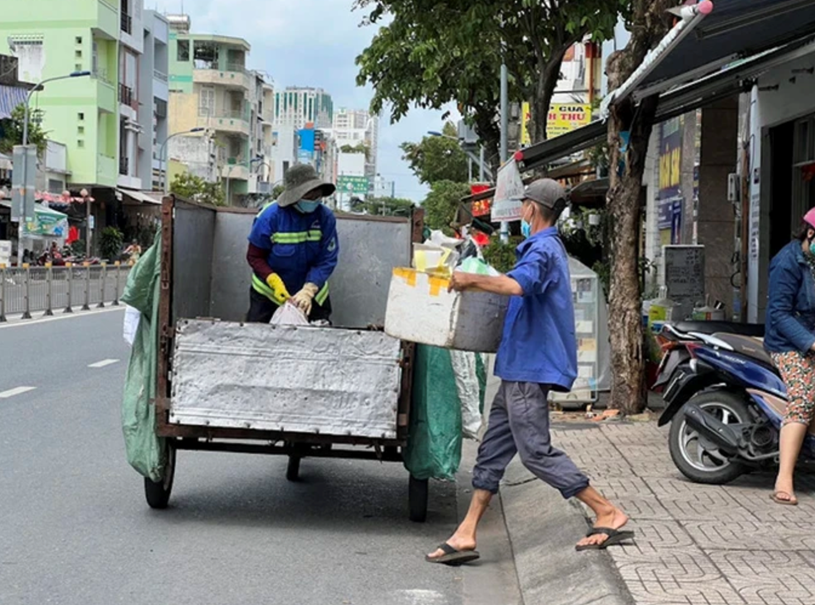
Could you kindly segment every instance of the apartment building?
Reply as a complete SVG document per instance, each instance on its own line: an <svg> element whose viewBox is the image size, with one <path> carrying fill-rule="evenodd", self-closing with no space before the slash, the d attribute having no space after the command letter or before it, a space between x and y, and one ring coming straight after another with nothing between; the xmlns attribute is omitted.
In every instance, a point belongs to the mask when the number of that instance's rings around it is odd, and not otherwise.
<svg viewBox="0 0 815 605"><path fill-rule="evenodd" d="M329 132L335 141L339 149L363 145L366 151L366 160L365 175L372 184L377 173L378 140L379 136L379 118L366 110L340 108L334 112L332 127Z"/></svg>
<svg viewBox="0 0 815 605"><path fill-rule="evenodd" d="M4 43L19 62L19 76L22 81L35 82L83 71L91 71L91 77L68 78L49 83L32 98L32 108L42 110L42 125L51 139L65 144L66 186L71 189L87 188L100 200L114 200L113 190L118 187L134 190L151 187L153 180L152 156L163 135L161 111L166 112L166 84L160 75L167 73L167 22L160 14L143 10L143 0L73 0L69 3L45 0L5 3L0 21L0 52L5 52Z"/></svg>
<svg viewBox="0 0 815 605"><path fill-rule="evenodd" d="M241 38L220 35L191 33L191 20L185 15L168 16L170 24L169 45L170 64L169 85L169 130L171 138L168 157L183 163L188 171L211 181L222 180L228 203L235 206L245 194L257 192L257 181L268 182L267 166L272 144L272 116L270 109L274 91L264 74L247 70L246 61L251 49L249 43Z"/></svg>
<svg viewBox="0 0 815 605"><path fill-rule="evenodd" d="M320 88L304 87L287 87L286 89L276 92L274 112L275 116L275 127L280 128L290 126L297 130L305 128L309 123L318 129L331 129L333 121L333 101L331 95Z"/></svg>

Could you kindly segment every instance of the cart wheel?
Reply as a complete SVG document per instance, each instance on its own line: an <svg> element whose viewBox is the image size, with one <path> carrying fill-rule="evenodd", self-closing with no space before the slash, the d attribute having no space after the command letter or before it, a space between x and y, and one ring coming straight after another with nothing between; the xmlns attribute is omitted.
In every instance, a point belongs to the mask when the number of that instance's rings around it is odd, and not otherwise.
<svg viewBox="0 0 815 605"><path fill-rule="evenodd" d="M154 482L145 476L144 481L145 496L149 506L154 509L165 509L168 504L172 490L175 470L176 456L176 449L170 442L167 453L168 459L164 480L160 482Z"/></svg>
<svg viewBox="0 0 815 605"><path fill-rule="evenodd" d="M289 456L288 464L287 466L286 477L288 481L294 482L298 481L299 477L299 473L301 457L295 456Z"/></svg>
<svg viewBox="0 0 815 605"><path fill-rule="evenodd" d="M411 475L409 481L409 508L410 510L409 517L411 521L423 523L426 519L428 504L428 485L429 483L427 479L422 480L418 479Z"/></svg>

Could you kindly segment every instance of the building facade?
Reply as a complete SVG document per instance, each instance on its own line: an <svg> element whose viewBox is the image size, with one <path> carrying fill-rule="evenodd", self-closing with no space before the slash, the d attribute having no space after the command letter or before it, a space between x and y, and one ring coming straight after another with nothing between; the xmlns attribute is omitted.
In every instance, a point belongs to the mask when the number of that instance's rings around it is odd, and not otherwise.
<svg viewBox="0 0 815 605"><path fill-rule="evenodd" d="M316 129L331 129L334 113L332 96L320 88L300 87L288 87L275 93L275 127L293 126L296 130L304 128L309 124L313 124Z"/></svg>
<svg viewBox="0 0 815 605"><path fill-rule="evenodd" d="M330 133L331 137L335 140L339 150L363 146L366 154L366 162L364 176L368 178L372 187L377 173L377 165L379 134L379 118L375 115L371 115L369 111L341 108L334 112L333 124Z"/></svg>
<svg viewBox="0 0 815 605"><path fill-rule="evenodd" d="M170 58L169 91L169 132L172 137L167 158L182 161L191 173L211 181L220 179L223 183L228 205L237 205L244 195L257 192L259 181L268 182L272 139L272 116L269 110L274 90L261 73L248 70L245 63L252 47L244 39L227 36L190 33L191 21L186 15L170 16L169 52Z"/></svg>

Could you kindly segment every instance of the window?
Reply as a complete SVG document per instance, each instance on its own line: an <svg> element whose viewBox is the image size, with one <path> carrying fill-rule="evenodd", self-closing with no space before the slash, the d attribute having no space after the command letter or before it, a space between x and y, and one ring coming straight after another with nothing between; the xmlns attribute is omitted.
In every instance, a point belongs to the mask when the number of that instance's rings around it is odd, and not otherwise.
<svg viewBox="0 0 815 605"><path fill-rule="evenodd" d="M82 51L83 50L79 49L75 51L75 58L77 59L81 59L82 57Z"/></svg>
<svg viewBox="0 0 815 605"><path fill-rule="evenodd" d="M42 74L45 63L45 53L43 44L44 38L40 35L26 35L24 36L13 36L9 37L8 42L13 55L18 58L18 77L21 81L34 82L40 82L43 78Z"/></svg>
<svg viewBox="0 0 815 605"><path fill-rule="evenodd" d="M83 41L83 39L81 36L77 36L75 39L76 46L77 45L82 45Z"/></svg>
<svg viewBox="0 0 815 605"><path fill-rule="evenodd" d="M188 62L190 58L189 47L189 40L177 40L177 61L182 62Z"/></svg>
<svg viewBox="0 0 815 605"><path fill-rule="evenodd" d="M199 116L212 117L215 113L215 89L212 87L202 87L199 96Z"/></svg>
<svg viewBox="0 0 815 605"><path fill-rule="evenodd" d="M80 139L78 139L77 142L77 147L80 148L84 148L84 140Z"/></svg>
<svg viewBox="0 0 815 605"><path fill-rule="evenodd" d="M91 70L94 76L99 76L98 64L99 60L98 51L98 42L94 39L92 47L92 63Z"/></svg>
<svg viewBox="0 0 815 605"><path fill-rule="evenodd" d="M84 135L85 131L85 130L84 126L79 126L77 129L77 134L80 135Z"/></svg>
<svg viewBox="0 0 815 605"><path fill-rule="evenodd" d="M798 217L802 216L807 210L815 205L815 166L815 114L796 121L794 130L792 208L793 228L798 229Z"/></svg>
<svg viewBox="0 0 815 605"><path fill-rule="evenodd" d="M78 121L84 121L85 117L85 114L81 112L77 114Z"/></svg>

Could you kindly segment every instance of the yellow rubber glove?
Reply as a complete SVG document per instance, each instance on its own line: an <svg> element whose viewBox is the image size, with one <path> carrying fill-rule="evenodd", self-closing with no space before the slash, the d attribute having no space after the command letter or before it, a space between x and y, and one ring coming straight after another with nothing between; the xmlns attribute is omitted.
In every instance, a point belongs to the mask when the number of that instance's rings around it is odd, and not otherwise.
<svg viewBox="0 0 815 605"><path fill-rule="evenodd" d="M266 281L269 287L271 288L275 302L281 305L291 298L291 296L279 275L272 273L267 277Z"/></svg>
<svg viewBox="0 0 815 605"><path fill-rule="evenodd" d="M306 283L301 290L294 295L293 301L302 311L308 317L312 308L312 302L319 289L314 283Z"/></svg>

